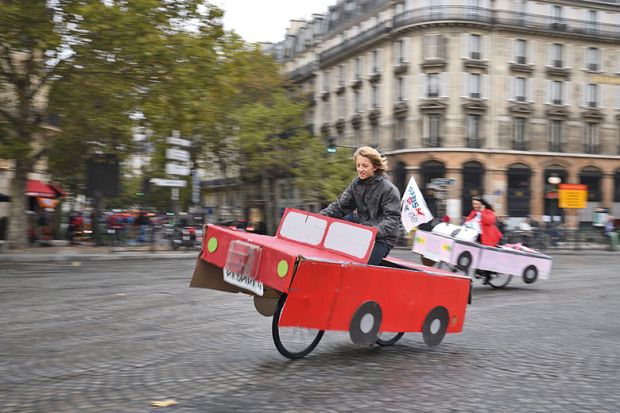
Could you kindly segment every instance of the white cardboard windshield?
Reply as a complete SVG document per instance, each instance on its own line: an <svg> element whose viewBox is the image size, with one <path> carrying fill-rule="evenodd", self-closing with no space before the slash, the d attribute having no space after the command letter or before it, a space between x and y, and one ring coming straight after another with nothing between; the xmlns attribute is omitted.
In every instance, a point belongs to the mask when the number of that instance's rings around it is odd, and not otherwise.
<svg viewBox="0 0 620 413"><path fill-rule="evenodd" d="M347 254L359 258L365 257L368 251L370 243L374 240L374 234L371 230L341 222L333 222L330 226L324 242L324 246L329 249Z"/></svg>
<svg viewBox="0 0 620 413"><path fill-rule="evenodd" d="M315 246L318 246L321 242L324 236L327 225L327 220L310 215L292 211L286 215L280 229L280 235L285 238Z"/></svg>

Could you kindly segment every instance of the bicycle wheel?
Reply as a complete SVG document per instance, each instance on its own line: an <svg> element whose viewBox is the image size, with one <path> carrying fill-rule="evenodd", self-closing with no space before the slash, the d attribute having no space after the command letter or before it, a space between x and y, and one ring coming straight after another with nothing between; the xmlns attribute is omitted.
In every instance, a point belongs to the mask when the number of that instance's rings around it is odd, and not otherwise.
<svg viewBox="0 0 620 413"><path fill-rule="evenodd" d="M497 289L502 288L509 284L513 277L513 275L499 273L491 272L487 276L487 283L492 287Z"/></svg>
<svg viewBox="0 0 620 413"><path fill-rule="evenodd" d="M385 333L380 333L378 338L377 339L376 343L380 346L391 346L393 345L401 339L404 334L404 332L397 333L383 332Z"/></svg>
<svg viewBox="0 0 620 413"><path fill-rule="evenodd" d="M299 327L280 327L279 322L281 314L286 302L287 294L282 294L278 302L272 322L272 334L274 343L278 351L284 356L291 359L297 359L302 358L311 352L319 343L324 333L324 330L310 329Z"/></svg>

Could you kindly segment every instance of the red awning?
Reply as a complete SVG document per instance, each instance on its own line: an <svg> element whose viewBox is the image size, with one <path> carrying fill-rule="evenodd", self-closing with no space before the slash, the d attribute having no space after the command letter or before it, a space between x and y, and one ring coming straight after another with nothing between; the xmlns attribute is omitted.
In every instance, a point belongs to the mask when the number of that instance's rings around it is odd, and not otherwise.
<svg viewBox="0 0 620 413"><path fill-rule="evenodd" d="M55 191L49 186L45 183L39 180L28 180L26 187L26 195L29 196L49 198L56 198L57 191Z"/></svg>
<svg viewBox="0 0 620 413"><path fill-rule="evenodd" d="M53 183L48 184L57 194L57 196L62 198L66 197L66 194L60 185L60 184L51 182Z"/></svg>

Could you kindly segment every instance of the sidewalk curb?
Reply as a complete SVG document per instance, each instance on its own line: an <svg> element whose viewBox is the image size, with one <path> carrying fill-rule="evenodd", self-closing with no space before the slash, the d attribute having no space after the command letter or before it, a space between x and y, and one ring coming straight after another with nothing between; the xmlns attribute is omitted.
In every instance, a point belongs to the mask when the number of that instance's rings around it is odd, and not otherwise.
<svg viewBox="0 0 620 413"><path fill-rule="evenodd" d="M584 255L593 256L620 255L620 251L612 251L605 249L587 249L567 249L547 250L539 251L544 254L552 257L558 255L558 256L565 255ZM396 246L393 250L407 251L411 251L411 247Z"/></svg>
<svg viewBox="0 0 620 413"><path fill-rule="evenodd" d="M185 253L160 253L156 252L152 253L114 253L104 254L100 253L92 254L87 253L83 254L0 254L0 263L30 263L53 262L94 261L132 260L157 259L193 259L197 258L199 253L194 251Z"/></svg>

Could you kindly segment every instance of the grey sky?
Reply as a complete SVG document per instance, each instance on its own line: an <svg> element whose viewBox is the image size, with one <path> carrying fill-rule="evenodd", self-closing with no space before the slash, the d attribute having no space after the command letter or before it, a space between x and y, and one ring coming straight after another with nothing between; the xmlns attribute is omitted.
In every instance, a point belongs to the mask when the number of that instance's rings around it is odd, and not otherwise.
<svg viewBox="0 0 620 413"><path fill-rule="evenodd" d="M283 40L291 19L308 19L315 13L325 13L330 5L336 4L337 0L231 0L214 0L211 2L225 10L224 23L225 29L235 31L247 41L252 42L278 42Z"/></svg>

